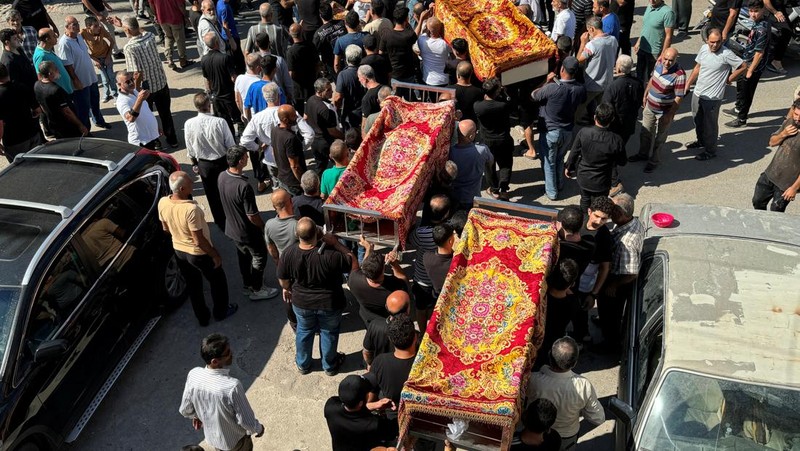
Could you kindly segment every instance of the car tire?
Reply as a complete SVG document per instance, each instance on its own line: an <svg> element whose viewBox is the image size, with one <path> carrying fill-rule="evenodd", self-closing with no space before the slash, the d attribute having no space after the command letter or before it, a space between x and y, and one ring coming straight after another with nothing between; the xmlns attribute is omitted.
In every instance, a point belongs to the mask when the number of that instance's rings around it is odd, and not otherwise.
<svg viewBox="0 0 800 451"><path fill-rule="evenodd" d="M179 268L176 256L174 252L170 251L166 258L162 259L161 268L159 272L160 276L160 280L159 287L161 291L161 305L162 309L168 312L176 309L181 306L188 296L188 290L186 282Z"/></svg>

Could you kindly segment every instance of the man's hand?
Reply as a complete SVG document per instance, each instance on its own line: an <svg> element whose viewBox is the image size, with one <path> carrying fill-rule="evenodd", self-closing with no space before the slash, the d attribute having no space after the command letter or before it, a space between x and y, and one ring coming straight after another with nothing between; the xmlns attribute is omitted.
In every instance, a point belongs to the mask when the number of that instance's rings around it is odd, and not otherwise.
<svg viewBox="0 0 800 451"><path fill-rule="evenodd" d="M551 72L547 74L546 83L550 83L551 82L556 78L557 74L555 72Z"/></svg>
<svg viewBox="0 0 800 451"><path fill-rule="evenodd" d="M588 31L582 34L580 38L580 41L582 45L586 45L589 41L590 39L590 35Z"/></svg>
<svg viewBox="0 0 800 451"><path fill-rule="evenodd" d="M222 263L221 256L217 253L215 253L215 254L212 258L214 264L214 268L218 268L220 267Z"/></svg>
<svg viewBox="0 0 800 451"><path fill-rule="evenodd" d="M193 418L192 421L193 428L196 430L200 430L203 426L203 423L197 418Z"/></svg>
<svg viewBox="0 0 800 451"><path fill-rule="evenodd" d="M374 244L367 241L365 237L362 235L360 235L359 240L359 245L365 248L366 253L371 253L374 249Z"/></svg>
<svg viewBox="0 0 800 451"><path fill-rule="evenodd" d="M786 18L782 11L777 11L774 15L774 16L778 22L785 22L786 20Z"/></svg>
<svg viewBox="0 0 800 451"><path fill-rule="evenodd" d="M795 200L796 192L797 194L798 189L793 186L791 186L785 190L782 196L786 201L791 201Z"/></svg>
<svg viewBox="0 0 800 451"><path fill-rule="evenodd" d="M100 62L94 59L92 59L93 64L97 69L101 69L101 65Z"/></svg>
<svg viewBox="0 0 800 451"><path fill-rule="evenodd" d="M199 167L198 165L193 165L192 168L192 170L194 173L199 175L200 172Z"/></svg>
<svg viewBox="0 0 800 451"><path fill-rule="evenodd" d="M633 52L634 55L638 53L640 44L641 43L637 40L636 44L634 45ZM724 37L723 39L723 43L725 41Z"/></svg>
<svg viewBox="0 0 800 451"><path fill-rule="evenodd" d="M292 296L291 290L285 289L282 290L283 298L284 302L291 304Z"/></svg>
<svg viewBox="0 0 800 451"><path fill-rule="evenodd" d="M89 130L85 126L81 125L79 129L81 136L85 136L89 134Z"/></svg>
<svg viewBox="0 0 800 451"><path fill-rule="evenodd" d="M144 101L149 97L150 94L150 91L146 89L140 90L137 96L137 99L141 99L139 100Z"/></svg>
<svg viewBox="0 0 800 451"><path fill-rule="evenodd" d="M117 27L123 27L123 25L121 19L117 16L109 16L108 19L108 21Z"/></svg>
<svg viewBox="0 0 800 451"><path fill-rule="evenodd" d="M582 310L587 311L591 310L594 306L595 302L595 296L591 294L587 294L583 301L582 300L581 306Z"/></svg>
<svg viewBox="0 0 800 451"><path fill-rule="evenodd" d="M396 250L391 250L385 257L385 263L391 265L399 262L401 260L400 259Z"/></svg>
<svg viewBox="0 0 800 451"><path fill-rule="evenodd" d="M264 425L261 425L261 431L254 435L258 438L262 437L265 431L265 429Z"/></svg>
<svg viewBox="0 0 800 451"><path fill-rule="evenodd" d="M339 244L338 239L333 233L327 232L329 233L324 234L322 238L322 241L326 244L330 246L334 246L337 244Z"/></svg>
<svg viewBox="0 0 800 451"><path fill-rule="evenodd" d="M80 81L80 80L76 78L76 79L73 80L73 87L75 91L77 91L83 89L84 87Z"/></svg>
<svg viewBox="0 0 800 451"><path fill-rule="evenodd" d="M383 398L368 404L368 410L374 411L377 410L384 410L388 408L392 410L396 410L396 406L391 399L387 398Z"/></svg>
<svg viewBox="0 0 800 451"><path fill-rule="evenodd" d="M791 124L785 128L782 132L783 137L786 138L796 135L798 133L798 129L795 125Z"/></svg>

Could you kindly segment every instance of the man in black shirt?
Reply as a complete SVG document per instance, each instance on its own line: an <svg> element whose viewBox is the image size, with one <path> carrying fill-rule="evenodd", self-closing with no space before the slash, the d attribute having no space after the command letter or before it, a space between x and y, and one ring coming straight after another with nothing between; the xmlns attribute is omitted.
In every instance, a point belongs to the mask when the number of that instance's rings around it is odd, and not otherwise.
<svg viewBox="0 0 800 451"><path fill-rule="evenodd" d="M383 398L390 398L396 407L400 405L400 398L403 386L407 380L416 356L418 338L411 318L406 314L399 314L388 325L387 331L389 339L395 350L391 353L384 353L376 356L371 365L368 373L364 376L374 386L368 399L372 401ZM386 410L386 417L392 420L397 420L397 410ZM397 428L397 421L392 424Z"/></svg>
<svg viewBox="0 0 800 451"><path fill-rule="evenodd" d="M237 76L232 57L226 53L222 53L219 49L219 34L210 32L202 37L205 43L210 49L208 53L202 57L201 62L202 73L205 81L206 90L211 93L212 104L215 116L225 119L232 133L237 134L233 124L242 125L241 114L235 100L235 81Z"/></svg>
<svg viewBox="0 0 800 451"><path fill-rule="evenodd" d="M618 41L621 53L627 55L631 56L631 41L630 34L633 23L635 2L634 0L610 0L610 10L618 16L620 24L620 33Z"/></svg>
<svg viewBox="0 0 800 451"><path fill-rule="evenodd" d="M4 155L10 164L16 155L25 152L42 143L42 137L37 118L41 110L36 100L32 87L20 84L10 79L9 72L4 64L0 63L0 142L0 155Z"/></svg>
<svg viewBox="0 0 800 451"><path fill-rule="evenodd" d="M337 126L337 117L335 108L330 101L333 91L330 81L326 78L319 78L314 83L315 94L307 100L305 113L306 121L314 131L314 137L311 146L316 165L315 170L320 177L329 164L330 156L330 146L335 140L344 138L344 134Z"/></svg>
<svg viewBox="0 0 800 451"><path fill-rule="evenodd" d="M340 120L345 129L353 128L360 129L362 120L361 111L361 102L365 91L358 79L357 68L361 60L361 49L356 45L352 44L345 49L345 58L347 67L338 73L333 100L334 105L342 110Z"/></svg>
<svg viewBox="0 0 800 451"><path fill-rule="evenodd" d="M558 230L559 242L559 262L569 258L577 264L578 276L582 273L588 265L594 252L594 243L583 239L580 233L582 227L584 223L584 216L583 211L576 205L567 205L557 213L556 224Z"/></svg>
<svg viewBox="0 0 800 451"><path fill-rule="evenodd" d="M58 28L44 6L42 0L15 0L10 8L19 12L23 20L22 22L23 26L30 26L37 30L44 28L51 28L58 34Z"/></svg>
<svg viewBox="0 0 800 451"><path fill-rule="evenodd" d="M472 64L468 61L461 61L456 68L457 81L455 85L449 86L456 89L455 95L456 109L461 111L461 120L467 120L478 121L474 110L474 104L484 99L484 93L482 89L472 84L473 70Z"/></svg>
<svg viewBox="0 0 800 451"><path fill-rule="evenodd" d="M23 36L15 30L9 28L0 30L0 39L4 50L0 58L0 62L6 67L11 80L25 86L31 91L37 80L36 72L31 61L22 51L22 40Z"/></svg>
<svg viewBox="0 0 800 451"><path fill-rule="evenodd" d="M557 417L557 409L551 401L543 398L538 398L530 403L522 415L521 422L525 429L519 433L519 436L514 438L510 451L559 451L561 448L561 438L557 431L553 430L552 427Z"/></svg>
<svg viewBox="0 0 800 451"><path fill-rule="evenodd" d="M743 4L743 0L717 0L712 8L710 20L704 31L704 36L707 35L708 30L715 28L721 31L723 44L725 43L733 30L737 21L739 11Z"/></svg>
<svg viewBox="0 0 800 451"><path fill-rule="evenodd" d="M305 104L307 99L312 95L314 83L317 78L319 61L320 61L318 52L311 42L304 39L304 33L299 24L293 24L289 29L289 34L294 43L287 49L286 56L286 60L290 76L294 82L294 93L293 97L295 107L301 116L305 113Z"/></svg>
<svg viewBox="0 0 800 451"><path fill-rule="evenodd" d="M361 61L361 65L369 65L375 71L375 80L382 85L390 85L391 71L391 65L386 56L378 53L378 40L375 35L368 35L363 37L363 44L366 55Z"/></svg>
<svg viewBox="0 0 800 451"><path fill-rule="evenodd" d="M408 279L399 263L396 252L390 252L386 257L374 251L374 246L362 237L359 243L365 250L365 254L359 269L351 273L348 279L348 286L359 305L359 315L367 327L374 321L380 321L389 316L386 306L386 299L394 291L408 291ZM391 265L393 275L385 275L384 270L386 264Z"/></svg>
<svg viewBox="0 0 800 451"><path fill-rule="evenodd" d="M368 131L366 128L367 119L371 114L379 112L381 108L378 98L378 92L383 86L375 80L375 72L371 66L363 64L357 70L359 82L366 90L361 102L361 110L362 116L361 133L364 137Z"/></svg>
<svg viewBox="0 0 800 451"><path fill-rule="evenodd" d="M453 226L448 223L443 223L433 227L433 240L437 247L436 251L429 251L425 253L423 257L425 268L432 284L433 292L433 296L438 299L450 267L453 256L453 247L457 237L456 236Z"/></svg>
<svg viewBox="0 0 800 451"><path fill-rule="evenodd" d="M577 297L571 290L577 281L579 276L578 264L572 259L560 258L558 263L548 275L546 279L547 283L545 333L540 350L549 350L555 341L566 334L566 327L579 309L579 301ZM535 372L546 364L549 353L545 352L538 352L534 367Z"/></svg>
<svg viewBox="0 0 800 451"><path fill-rule="evenodd" d="M466 40L462 38L457 38L452 40L451 45L454 58L448 59L445 64L445 71L449 76L451 85L457 83L457 67L462 61L471 62L468 50L468 44ZM478 82L474 79L470 79L469 82L473 84Z"/></svg>
<svg viewBox="0 0 800 451"><path fill-rule="evenodd" d="M617 60L614 71L615 79L603 94L602 102L611 104L615 113L610 130L620 136L622 140L623 149L626 148L629 139L635 133L638 115L642 104L641 100L645 94L642 81L635 77L633 70L633 61L629 55L620 55ZM620 191L622 187L616 166L612 172L612 183L611 196Z"/></svg>
<svg viewBox="0 0 800 451"><path fill-rule="evenodd" d="M297 7L298 13L302 27L302 35L303 41L310 43L312 42L315 32L319 29L322 24L320 13L321 0L296 0L295 2ZM291 33L291 25L290 27L290 35Z"/></svg>
<svg viewBox="0 0 800 451"><path fill-rule="evenodd" d="M43 61L38 68L40 79L34 86L35 97L45 113L56 138L80 137L88 134L88 130L80 121L74 111L74 105L67 93L56 82L60 77L60 73L52 61Z"/></svg>
<svg viewBox="0 0 800 451"><path fill-rule="evenodd" d="M278 108L279 125L271 129L271 142L278 171L277 179L279 188L283 189L294 195L303 194L300 182L302 175L306 170L306 166L302 142L296 134L297 124L297 112L291 105L283 105Z"/></svg>
<svg viewBox="0 0 800 451"><path fill-rule="evenodd" d="M333 11L331 6L326 1L320 5L319 11L322 21L322 25L316 31L313 36L313 44L317 49L320 55L325 68L326 76L332 80L335 78L334 61L333 48L336 41L339 37L347 33L343 22L339 20L333 20Z"/></svg>
<svg viewBox="0 0 800 451"><path fill-rule="evenodd" d="M417 75L419 71L419 59L412 49L417 40L417 36L414 31L408 24L408 16L409 10L405 7L398 7L393 12L394 28L383 36L380 42L380 53L387 55L389 59L392 69L391 78L403 82L418 83ZM403 89L404 93L399 95L408 98L411 92L409 89Z"/></svg>
<svg viewBox="0 0 800 451"><path fill-rule="evenodd" d="M571 152L566 164L565 175L577 172L577 180L580 191L580 203L581 211L587 211L593 197L607 197L611 187L611 178L614 167L627 165L627 158L622 140L618 135L609 129L614 116L614 109L609 103L601 103L597 108L594 116L595 126L582 128L576 135Z"/></svg>
<svg viewBox="0 0 800 451"><path fill-rule="evenodd" d="M261 300L277 296L280 292L277 288L267 287L262 289L264 272L267 260L267 249L263 233L264 223L259 213L256 203L254 190L242 172L248 163L248 150L241 146L231 146L226 153L228 170L219 175L217 183L220 199L225 215L225 234L234 241L237 249L238 264L243 281L243 292L252 300Z"/></svg>
<svg viewBox="0 0 800 451"><path fill-rule="evenodd" d="M300 182L303 193L292 198L292 202L294 209L294 215L296 219L307 217L312 219L316 224L324 224L323 207L324 201L320 195L320 180L316 173L312 170L307 170L302 174Z"/></svg>
<svg viewBox="0 0 800 451"><path fill-rule="evenodd" d="M513 151L514 147L513 140L510 134L510 115L512 108L506 97L504 90L499 80L493 77L486 80L483 85L484 99L474 104L474 110L480 126L480 131L483 142L490 150L496 163L490 165L486 174L489 186L489 193L492 197L509 200L509 187L513 165Z"/></svg>
<svg viewBox="0 0 800 451"><path fill-rule="evenodd" d="M369 372L372 363L377 355L392 352L394 347L389 340L387 335L388 325L396 317L401 314L410 315L411 300L409 295L406 291L398 290L393 292L386 298L385 305L386 310L390 315L384 319L373 320L369 324L363 342L362 356Z"/></svg>
<svg viewBox="0 0 800 451"><path fill-rule="evenodd" d="M328 399L324 407L324 414L331 437L333 451L367 451L382 445L386 445L388 441L394 438L392 434L396 427L392 428L392 421L383 416L372 414L373 411L391 408L391 400L386 398L373 403L368 403L367 398L370 392L370 384L363 376L349 375L339 384L338 395Z"/></svg>
<svg viewBox="0 0 800 451"><path fill-rule="evenodd" d="M287 29L294 23L293 8L295 1L293 0L268 0L274 12L273 18L276 25L280 25Z"/></svg>
<svg viewBox="0 0 800 451"><path fill-rule="evenodd" d="M315 332L319 331L323 370L329 376L336 375L345 358L345 354L337 352L340 324L346 301L342 287L342 273L353 271L358 268L357 258L332 234L321 235L321 231L311 218L302 218L297 222L296 231L299 243L291 246L282 254L278 264L277 275L283 291L284 301L290 302L297 317L296 346L296 365L300 374L307 374L311 371L312 355ZM324 242L325 246L320 247L320 239Z"/></svg>

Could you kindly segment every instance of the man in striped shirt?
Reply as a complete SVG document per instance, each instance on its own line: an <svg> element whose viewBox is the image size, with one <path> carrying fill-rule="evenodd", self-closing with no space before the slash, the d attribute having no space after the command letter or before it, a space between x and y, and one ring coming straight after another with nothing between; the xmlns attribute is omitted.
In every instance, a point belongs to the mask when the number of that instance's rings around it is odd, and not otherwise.
<svg viewBox="0 0 800 451"><path fill-rule="evenodd" d="M233 363L232 351L227 336L215 333L204 338L201 347L201 355L207 366L193 368L188 374L179 411L184 417L192 419L193 426L197 430L203 427L206 442L218 450L251 451L253 447L251 436L261 437L264 433L265 428L256 418L245 395L245 390L239 380L230 376L228 367Z"/></svg>
<svg viewBox="0 0 800 451"><path fill-rule="evenodd" d="M627 159L632 162L648 161L644 171L651 172L660 164L660 150L666 140L669 128L683 98L686 92L686 74L677 62L678 52L674 48L670 48L665 51L661 60L657 62L647 86L643 100L643 116L639 152Z"/></svg>

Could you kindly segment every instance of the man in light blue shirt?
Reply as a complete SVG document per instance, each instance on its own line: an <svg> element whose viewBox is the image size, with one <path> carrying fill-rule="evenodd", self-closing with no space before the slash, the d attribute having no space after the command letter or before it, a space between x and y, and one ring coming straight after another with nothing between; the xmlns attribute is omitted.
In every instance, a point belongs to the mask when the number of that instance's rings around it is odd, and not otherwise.
<svg viewBox="0 0 800 451"><path fill-rule="evenodd" d="M474 121L468 119L458 122L458 142L450 148L449 159L458 166L458 172L452 184L455 196L462 208L471 208L474 197L480 196L482 179L486 166L494 163L494 158L488 147L482 144L475 144L474 140L477 132L477 127Z"/></svg>

